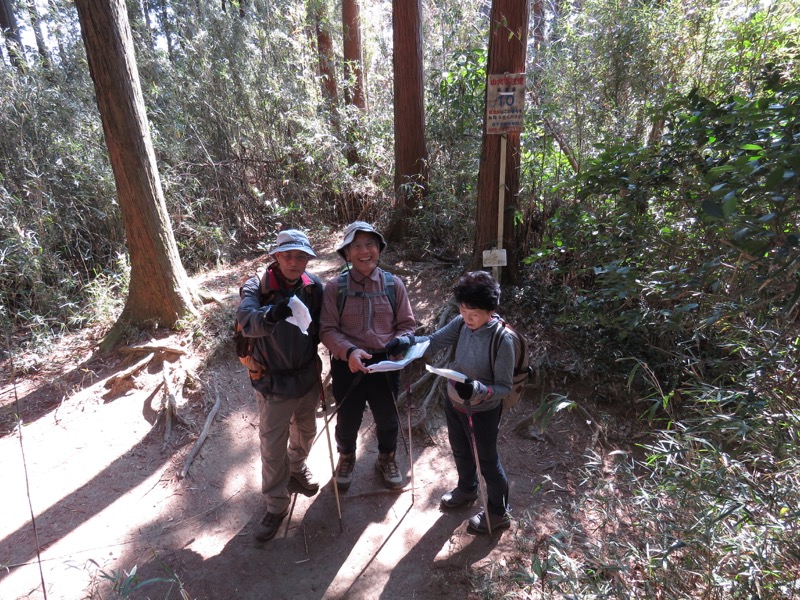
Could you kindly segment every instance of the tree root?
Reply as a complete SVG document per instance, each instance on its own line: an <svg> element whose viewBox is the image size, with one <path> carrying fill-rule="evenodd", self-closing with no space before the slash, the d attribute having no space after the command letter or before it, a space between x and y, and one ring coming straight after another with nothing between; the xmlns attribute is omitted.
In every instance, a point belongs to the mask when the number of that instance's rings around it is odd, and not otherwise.
<svg viewBox="0 0 800 600"><path fill-rule="evenodd" d="M105 386L107 388L114 388L119 382L136 373L147 365L154 358L155 354L151 352L142 359L130 367L113 375L106 381Z"/></svg>
<svg viewBox="0 0 800 600"><path fill-rule="evenodd" d="M120 354L133 354L145 352L155 353L162 352L180 355L186 355L187 351L183 348L175 346L171 346L156 344L148 344L150 345L138 346L128 346L120 349Z"/></svg>
<svg viewBox="0 0 800 600"><path fill-rule="evenodd" d="M164 438L163 443L165 447L170 440L174 423L185 424L178 413L178 406L180 403L180 396L184 387L186 379L188 378L188 373L180 367L176 369L177 380L174 386L168 371L167 361L162 362L162 369L164 392L162 402L155 425L164 422Z"/></svg>
<svg viewBox="0 0 800 600"><path fill-rule="evenodd" d="M408 401L408 391L414 396L421 393L425 397L416 409L417 413L411 425L412 433L423 433L433 441L429 428L429 419L432 407L443 401L445 380L425 370L418 380L409 386L409 390L405 390L398 396L397 401L398 409L405 407ZM451 319L453 314L458 308L452 301L444 305L435 319L434 331L440 329ZM452 349L432 365L438 368L446 366L451 359Z"/></svg>
<svg viewBox="0 0 800 600"><path fill-rule="evenodd" d="M202 431L198 439L187 457L183 468L178 475L178 479L184 479L187 475L192 462L198 453L208 434L212 422L220 407L221 399L217 388L215 384L215 394L216 398L215 403L210 412L207 418Z"/></svg>

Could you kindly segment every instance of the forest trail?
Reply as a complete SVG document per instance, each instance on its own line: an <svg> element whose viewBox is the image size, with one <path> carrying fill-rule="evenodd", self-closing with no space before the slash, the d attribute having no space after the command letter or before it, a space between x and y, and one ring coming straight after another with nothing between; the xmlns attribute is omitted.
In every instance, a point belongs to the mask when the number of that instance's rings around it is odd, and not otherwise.
<svg viewBox="0 0 800 600"><path fill-rule="evenodd" d="M247 377L228 342L201 370L190 403L181 413L188 425L176 425L169 443L154 422L162 375L160 363L144 369L121 394L105 384L123 366L118 358L106 362L93 354L95 340L84 339L63 350L57 372L19 378L16 390L24 420L21 431L10 432L8 415L15 410L15 390L6 376L0 389L3 433L0 442L3 483L0 499L4 514L0 531L0 599L43 598L42 579L49 599L104 598L179 598L181 585L188 598L202 600L320 598L392 599L479 598L473 574L494 569L555 530L557 497L570 498L587 440L587 427L576 415L561 414L552 422L547 439L526 439L513 434L513 425L532 412L531 393L504 418L499 449L511 482L511 503L516 517L511 529L489 537L468 535L465 523L478 507L442 513L438 499L456 483L445 427L410 439L414 478L412 490L409 454L400 440L397 459L408 480L400 493L385 490L374 467L377 450L369 411L362 427L353 486L341 496L341 525L331 482L331 463L321 410L318 415L319 436L308 462L323 484L316 497L294 494L291 510L275 539L260 545L252 536L265 508L260 492L257 407ZM416 263L400 265L413 274L404 276L418 321L430 327L434 312L448 297L450 279L443 267ZM239 283L252 265L240 264L196 278L196 282L221 297L226 307L237 304ZM177 477L218 393L221 405L207 438L184 480ZM326 281L341 266L330 244L308 267ZM191 353L180 360L189 372L193 370ZM220 312L218 305L208 306L206 318ZM161 342L178 344L179 334Z"/></svg>

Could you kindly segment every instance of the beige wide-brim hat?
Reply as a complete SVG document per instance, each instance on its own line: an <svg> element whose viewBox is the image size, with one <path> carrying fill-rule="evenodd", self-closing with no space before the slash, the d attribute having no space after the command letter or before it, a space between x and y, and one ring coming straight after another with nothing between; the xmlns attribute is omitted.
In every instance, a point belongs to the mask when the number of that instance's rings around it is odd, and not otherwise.
<svg viewBox="0 0 800 600"><path fill-rule="evenodd" d="M355 221L347 226L344 231L344 235L342 241L336 246L336 251L345 261L347 260L344 249L352 243L357 232L362 231L376 235L379 241L380 252L383 252L387 245L384 238L381 233L368 223L361 221Z"/></svg>
<svg viewBox="0 0 800 600"><path fill-rule="evenodd" d="M309 240L305 233L301 231L293 229L282 231L278 234L274 247L269 252L271 256L276 253L294 250L300 250L313 257L317 256L312 248Z"/></svg>

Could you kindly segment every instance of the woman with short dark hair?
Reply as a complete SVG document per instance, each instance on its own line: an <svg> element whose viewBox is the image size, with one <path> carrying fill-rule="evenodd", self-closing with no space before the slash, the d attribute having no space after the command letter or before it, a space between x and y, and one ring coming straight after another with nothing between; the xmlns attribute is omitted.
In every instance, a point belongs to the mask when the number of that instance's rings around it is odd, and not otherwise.
<svg viewBox="0 0 800 600"><path fill-rule="evenodd" d="M449 439L458 475L457 487L443 495L440 503L444 509L453 509L473 503L478 497L478 471L472 448L473 436L476 445L481 473L486 483L488 516L483 509L469 520L468 531L481 534L510 527L508 496L509 491L508 480L498 454L497 443L503 398L511 391L514 362L513 343L509 336L503 335L492 370L490 353L496 328L502 326L495 311L499 305L500 286L488 272L476 271L463 275L452 290L461 314L429 337L416 337L415 342L431 341L427 353L434 353L444 348L455 346L455 356L450 368L467 376L465 382L448 381L445 409Z"/></svg>

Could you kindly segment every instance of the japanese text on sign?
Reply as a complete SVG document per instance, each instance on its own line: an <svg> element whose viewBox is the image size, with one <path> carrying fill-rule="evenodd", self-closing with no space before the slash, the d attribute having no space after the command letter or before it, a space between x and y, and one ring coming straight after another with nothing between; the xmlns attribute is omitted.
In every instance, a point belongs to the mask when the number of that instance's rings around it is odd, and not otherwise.
<svg viewBox="0 0 800 600"><path fill-rule="evenodd" d="M488 75L486 130L487 135L519 132L523 131L525 90L525 73L508 74Z"/></svg>

